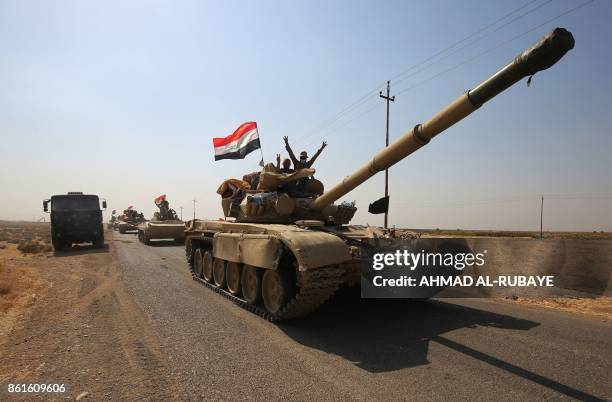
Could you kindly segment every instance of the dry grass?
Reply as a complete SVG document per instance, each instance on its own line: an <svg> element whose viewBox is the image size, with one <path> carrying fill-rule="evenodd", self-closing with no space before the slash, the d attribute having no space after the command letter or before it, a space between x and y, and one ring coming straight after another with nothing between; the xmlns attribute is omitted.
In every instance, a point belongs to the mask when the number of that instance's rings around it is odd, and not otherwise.
<svg viewBox="0 0 612 402"><path fill-rule="evenodd" d="M608 319L612 319L612 297L607 297L588 298L566 297L554 297L526 298L520 297L515 299L516 303L566 311L596 316L604 317Z"/></svg>
<svg viewBox="0 0 612 402"><path fill-rule="evenodd" d="M50 224L43 222L14 222L0 221L0 242L5 242L19 245L16 247L23 253L33 253L35 254L45 252L52 251L50 229Z"/></svg>
<svg viewBox="0 0 612 402"><path fill-rule="evenodd" d="M11 292L12 285L12 281L8 273L6 268L1 264L0 265L0 295L6 295Z"/></svg>
<svg viewBox="0 0 612 402"><path fill-rule="evenodd" d="M18 244L17 249L25 254L36 254L44 252L48 252L52 251L52 247L49 243L38 241L40 240L31 240L29 241L22 241Z"/></svg>

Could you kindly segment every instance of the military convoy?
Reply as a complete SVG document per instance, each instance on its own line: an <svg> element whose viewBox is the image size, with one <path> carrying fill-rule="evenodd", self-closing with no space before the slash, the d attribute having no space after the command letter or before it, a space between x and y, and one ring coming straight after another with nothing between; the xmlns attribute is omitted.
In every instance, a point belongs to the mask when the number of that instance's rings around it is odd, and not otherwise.
<svg viewBox="0 0 612 402"><path fill-rule="evenodd" d="M170 208L165 193L154 200L155 204L159 209L154 215L151 220L140 223L138 227L138 238L143 243L149 245L152 240L170 239L181 243L185 237L185 225L183 221L179 219L174 209Z"/></svg>
<svg viewBox="0 0 612 402"><path fill-rule="evenodd" d="M102 210L106 208L106 200L102 200L102 209L100 207L100 198L96 195L87 195L80 192L70 192L63 195L55 195L48 199L43 200L43 208L44 212L50 212L51 230L51 237L54 250L59 251L72 246L74 243L89 242L93 243L94 247L100 248L104 247L104 232L102 218Z"/></svg>
<svg viewBox="0 0 612 402"><path fill-rule="evenodd" d="M402 241L379 229L349 224L357 209L354 203L334 203L376 174L389 168L430 142L433 138L472 113L485 103L522 79L552 66L574 47L573 35L564 29L557 28L521 54L492 76L459 97L424 123L415 126L387 147L380 151L367 163L326 192L322 183L313 178L314 170L306 167L286 174L269 164L256 176L256 187L237 179L227 180L219 189L225 220L192 220L185 224L176 215L163 195L154 200L159 210L148 223L136 210L129 208L122 215L110 221L122 234L129 230L137 230L140 241L147 244L158 238L185 239L185 252L194 279L225 297L271 321L283 320L308 314L315 310L342 285L359 283L363 264L370 260L372 249L393 245ZM97 196L85 196L79 193L51 197L53 239L56 249L75 241L92 241L97 245L104 244ZM74 229L75 220L88 229Z"/></svg>
<svg viewBox="0 0 612 402"><path fill-rule="evenodd" d="M194 279L250 310L272 321L302 316L313 311L332 295L341 284L359 282L361 264L369 260L371 248L397 239L386 238L372 229L348 225L357 210L353 203L333 204L338 200L377 173L391 167L431 141L434 137L469 115L488 101L522 79L552 66L574 47L573 35L564 29L557 28L533 46L522 53L498 72L458 98L424 123L417 125L387 147L376 154L373 159L329 190L323 193L321 183L309 179L315 171L311 169L302 169L290 174L281 174L271 166L265 167L259 176L258 192L250 189L248 185L234 184L230 191L223 191L222 207L226 217L234 218L233 222L224 221L194 220L189 222L186 232L186 253ZM292 196L285 189L296 180L300 180L302 189L318 189L312 192L304 191Z"/></svg>

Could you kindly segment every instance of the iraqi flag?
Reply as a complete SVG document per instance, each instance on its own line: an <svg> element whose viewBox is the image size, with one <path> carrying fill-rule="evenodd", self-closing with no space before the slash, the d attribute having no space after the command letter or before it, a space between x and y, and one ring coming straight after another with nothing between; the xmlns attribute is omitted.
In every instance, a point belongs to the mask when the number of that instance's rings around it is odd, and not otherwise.
<svg viewBox="0 0 612 402"><path fill-rule="evenodd" d="M255 150L260 148L260 144L256 122L248 122L243 124L232 134L223 138L213 138L213 144L215 151L215 161L223 159L243 159L246 155Z"/></svg>

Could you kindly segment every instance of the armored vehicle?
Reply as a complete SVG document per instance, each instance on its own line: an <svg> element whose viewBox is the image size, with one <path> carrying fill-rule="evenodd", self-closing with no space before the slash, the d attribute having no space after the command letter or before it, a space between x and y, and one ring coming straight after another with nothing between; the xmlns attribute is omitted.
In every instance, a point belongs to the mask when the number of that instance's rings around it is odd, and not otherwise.
<svg viewBox="0 0 612 402"><path fill-rule="evenodd" d="M122 215L118 218L118 222L117 226L119 233L124 234L129 231L133 232L137 232L139 224L146 221L143 214L135 210L131 205L125 210L124 210Z"/></svg>
<svg viewBox="0 0 612 402"><path fill-rule="evenodd" d="M139 224L138 229L138 239L145 244L150 244L151 240L167 239L171 239L175 241L183 241L185 237L185 225L183 221L179 219L174 209L170 208L165 193L154 200L155 205L160 209L156 212L151 220Z"/></svg>
<svg viewBox="0 0 612 402"><path fill-rule="evenodd" d="M50 198L43 201L43 210L49 213L49 202L51 207L50 214L52 243L55 250L59 251L67 247L71 247L73 243L90 242L96 247L101 249L104 245L104 234L102 214L99 197L96 195L86 195L81 192L70 192L65 195L55 195ZM102 199L102 209L106 209L106 201Z"/></svg>
<svg viewBox="0 0 612 402"><path fill-rule="evenodd" d="M116 214L116 210L114 210L111 212L111 216L108 223L108 228L109 230L113 230L115 226L115 222L118 220L118 216Z"/></svg>
<svg viewBox="0 0 612 402"><path fill-rule="evenodd" d="M424 123L415 126L387 147L376 154L372 160L327 191L323 191L321 183L312 181L313 169L302 169L290 174L281 174L271 166L265 166L259 177L258 192L234 179L233 186L225 185L220 189L224 214L235 221L220 221L194 220L189 222L186 233L186 253L194 279L248 309L272 321L302 316L313 311L334 293L340 284L360 282L360 266L370 261L371 249L398 240L382 236L376 229L348 225L356 211L354 203L333 204L338 200L374 175L394 165L430 142L433 138L470 114L494 97L522 79L552 66L574 47L573 35L564 29L557 28L521 54L492 76L459 97ZM297 189L291 183L301 182Z"/></svg>

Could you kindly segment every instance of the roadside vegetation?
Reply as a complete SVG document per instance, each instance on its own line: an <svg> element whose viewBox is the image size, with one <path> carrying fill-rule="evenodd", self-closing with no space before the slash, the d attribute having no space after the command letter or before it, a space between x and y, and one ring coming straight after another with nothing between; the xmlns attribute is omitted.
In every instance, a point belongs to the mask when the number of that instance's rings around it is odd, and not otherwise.
<svg viewBox="0 0 612 402"><path fill-rule="evenodd" d="M35 254L52 251L50 231L50 227L49 223L43 222L14 222L0 221L0 247L5 243L16 244L18 250L25 254Z"/></svg>
<svg viewBox="0 0 612 402"><path fill-rule="evenodd" d="M8 274L7 270L1 263L0 265L0 296L3 295L7 295L11 290L11 284L12 280Z"/></svg>

